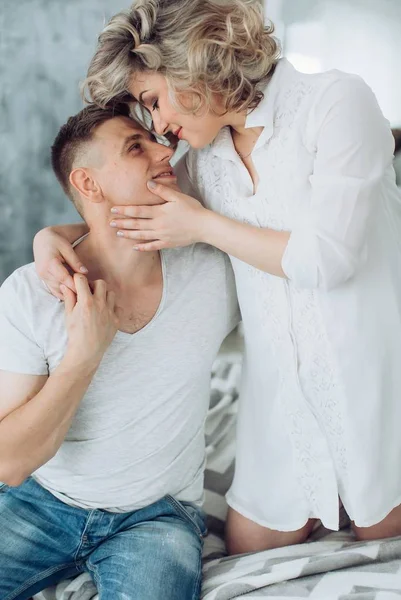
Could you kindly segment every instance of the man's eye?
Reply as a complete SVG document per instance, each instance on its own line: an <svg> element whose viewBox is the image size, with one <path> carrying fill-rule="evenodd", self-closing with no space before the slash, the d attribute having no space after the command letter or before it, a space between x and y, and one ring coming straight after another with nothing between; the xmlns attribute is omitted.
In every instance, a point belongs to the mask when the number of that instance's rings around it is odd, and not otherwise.
<svg viewBox="0 0 401 600"><path fill-rule="evenodd" d="M140 149L141 147L142 146L138 143L136 143L131 146L129 150L131 151L134 150L134 151Z"/></svg>
<svg viewBox="0 0 401 600"><path fill-rule="evenodd" d="M152 105L152 111L153 111L159 108L158 100L156 100Z"/></svg>

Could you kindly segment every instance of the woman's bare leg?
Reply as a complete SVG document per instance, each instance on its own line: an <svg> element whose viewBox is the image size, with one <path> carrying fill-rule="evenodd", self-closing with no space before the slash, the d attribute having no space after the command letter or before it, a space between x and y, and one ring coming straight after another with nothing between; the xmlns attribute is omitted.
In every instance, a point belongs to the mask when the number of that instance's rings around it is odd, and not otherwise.
<svg viewBox="0 0 401 600"><path fill-rule="evenodd" d="M287 532L273 530L259 525L239 513L233 509L229 508L226 525L226 544L229 554L238 554L250 552L254 552L291 545L302 543L307 539L311 532L315 523L315 519L310 519L304 527L295 531Z"/></svg>
<svg viewBox="0 0 401 600"><path fill-rule="evenodd" d="M399 536L401 535L401 504L399 506L393 509L381 522L369 527L358 527L352 521L352 527L358 540L364 541Z"/></svg>

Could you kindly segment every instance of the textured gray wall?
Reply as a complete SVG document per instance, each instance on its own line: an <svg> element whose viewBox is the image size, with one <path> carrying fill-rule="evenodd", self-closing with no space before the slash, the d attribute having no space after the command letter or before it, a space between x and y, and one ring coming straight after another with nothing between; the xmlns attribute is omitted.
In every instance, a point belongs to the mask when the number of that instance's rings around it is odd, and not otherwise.
<svg viewBox="0 0 401 600"><path fill-rule="evenodd" d="M70 202L63 194L52 172L49 159L49 149L58 130L68 117L82 107L78 85L85 75L87 66L96 44L96 39L104 24L113 14L130 5L128 0L0 0L0 282L17 267L32 260L31 247L34 233L45 225L80 220Z"/></svg>

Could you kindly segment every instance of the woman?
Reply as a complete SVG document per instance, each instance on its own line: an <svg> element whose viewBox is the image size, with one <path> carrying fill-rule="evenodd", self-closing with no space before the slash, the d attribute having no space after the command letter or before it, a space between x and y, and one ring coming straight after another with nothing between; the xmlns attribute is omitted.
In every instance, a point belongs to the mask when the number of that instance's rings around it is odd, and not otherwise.
<svg viewBox="0 0 401 600"><path fill-rule="evenodd" d="M192 147L179 169L187 172L195 196L202 199L203 206L191 197L149 182L149 187L161 198L159 207L114 208L117 235L133 238L137 249L143 251L202 242L214 245L232 256L244 325L245 357L241 410L239 415L236 473L228 498L227 544L230 552L246 552L303 542L318 518L329 528L337 530L339 498L347 510L359 539L401 535L401 438L397 427L401 420L399 393L401 386L401 299L400 202L392 166L394 140L372 92L360 78L335 71L314 75L299 74L285 59L278 60L279 50L271 29L264 27L261 8L257 0L137 0L128 11L115 16L101 34L86 83L93 102L105 106L121 101L138 103L150 113L157 134L173 133ZM51 260L61 255L73 266L80 268L65 241L53 232L37 238L40 271L44 279ZM70 226L61 232L71 240L82 232Z"/></svg>

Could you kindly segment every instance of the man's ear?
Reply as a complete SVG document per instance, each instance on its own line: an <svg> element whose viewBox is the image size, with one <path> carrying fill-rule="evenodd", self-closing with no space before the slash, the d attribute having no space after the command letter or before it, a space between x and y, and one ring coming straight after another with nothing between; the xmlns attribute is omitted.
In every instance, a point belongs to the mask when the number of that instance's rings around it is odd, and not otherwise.
<svg viewBox="0 0 401 600"><path fill-rule="evenodd" d="M101 188L89 169L80 167L73 170L70 174L69 179L70 183L79 193L83 197L92 202L100 202L103 200L103 196Z"/></svg>

